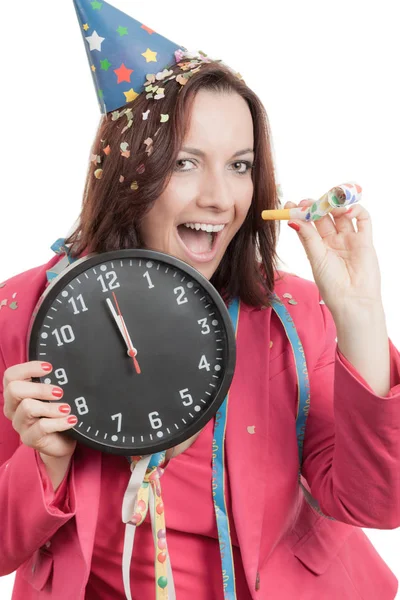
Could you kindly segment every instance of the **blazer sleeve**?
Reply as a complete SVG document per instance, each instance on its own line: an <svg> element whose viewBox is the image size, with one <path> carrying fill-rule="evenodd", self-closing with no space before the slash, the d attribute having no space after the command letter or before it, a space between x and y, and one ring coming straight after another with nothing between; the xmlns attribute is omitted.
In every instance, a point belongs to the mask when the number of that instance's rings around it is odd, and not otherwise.
<svg viewBox="0 0 400 600"><path fill-rule="evenodd" d="M389 338L390 360L390 391L386 397L377 396L372 389L352 365L338 350L336 339L336 327L330 312L323 303L321 307L325 328L325 346L314 368L310 374L310 408L305 433L302 473L321 509L325 514L345 523L366 528L393 529L400 526L400 354Z"/></svg>
<svg viewBox="0 0 400 600"><path fill-rule="evenodd" d="M75 515L75 501L73 479L73 470L72 465L55 494L45 467L36 451L20 442L19 436L12 426L11 421L4 416L3 377L6 365L0 348L0 512L1 516L0 539L0 576L11 573L29 558L34 552L48 541L60 527Z"/></svg>

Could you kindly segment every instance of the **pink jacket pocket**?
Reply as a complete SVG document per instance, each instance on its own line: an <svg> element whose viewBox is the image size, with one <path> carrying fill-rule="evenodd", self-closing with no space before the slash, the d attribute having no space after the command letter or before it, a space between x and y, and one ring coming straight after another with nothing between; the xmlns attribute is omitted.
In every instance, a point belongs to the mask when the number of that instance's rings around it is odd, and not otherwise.
<svg viewBox="0 0 400 600"><path fill-rule="evenodd" d="M337 521L333 521L322 516L319 516L312 526L295 544L292 548L294 555L309 569L315 574L319 575L324 573L347 539L354 531L354 526Z"/></svg>
<svg viewBox="0 0 400 600"><path fill-rule="evenodd" d="M31 560L28 562L24 572L24 577L30 584L35 589L39 591L42 590L52 575L53 565L53 554L45 546L41 546L34 554Z"/></svg>

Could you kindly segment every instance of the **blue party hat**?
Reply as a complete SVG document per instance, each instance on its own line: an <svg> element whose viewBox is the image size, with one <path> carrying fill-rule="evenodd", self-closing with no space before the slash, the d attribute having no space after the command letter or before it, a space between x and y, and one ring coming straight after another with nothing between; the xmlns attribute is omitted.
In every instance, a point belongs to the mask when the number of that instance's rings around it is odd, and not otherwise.
<svg viewBox="0 0 400 600"><path fill-rule="evenodd" d="M73 0L77 14L100 106L101 112L106 113L122 107L127 103L133 100L143 91L149 71L156 72L176 62L175 53L178 50L185 52L186 48L182 47L162 36L133 18L104 1L92 0Z"/></svg>

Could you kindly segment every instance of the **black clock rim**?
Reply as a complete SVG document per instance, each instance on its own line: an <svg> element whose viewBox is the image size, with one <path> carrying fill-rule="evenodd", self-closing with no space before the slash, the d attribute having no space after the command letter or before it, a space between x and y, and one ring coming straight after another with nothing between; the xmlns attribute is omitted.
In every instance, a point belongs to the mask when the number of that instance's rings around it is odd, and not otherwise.
<svg viewBox="0 0 400 600"><path fill-rule="evenodd" d="M218 309L223 320L227 339L227 347L226 366L219 389L213 402L195 422L187 427L183 433L177 433L174 437L173 442L160 440L147 445L135 446L111 446L87 437L78 429L73 428L64 433L85 445L103 452L124 456L153 454L173 447L187 440L201 430L215 415L222 404L229 390L234 374L236 362L236 346L235 333L228 310L219 293L209 280L196 269L184 261L166 253L153 250L141 249L122 249L101 253L93 253L78 259L72 263L51 282L39 299L32 315L28 329L27 344L27 354L30 360L37 360L36 349L37 337L45 316L57 295L69 283L83 272L100 263L113 260L131 258L140 258L164 262L185 272L198 282L210 296Z"/></svg>

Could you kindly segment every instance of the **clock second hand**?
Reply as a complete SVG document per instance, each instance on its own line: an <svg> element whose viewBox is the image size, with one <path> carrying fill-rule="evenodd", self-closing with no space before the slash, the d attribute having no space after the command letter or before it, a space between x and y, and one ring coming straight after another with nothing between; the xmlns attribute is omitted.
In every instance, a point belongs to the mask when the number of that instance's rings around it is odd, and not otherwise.
<svg viewBox="0 0 400 600"><path fill-rule="evenodd" d="M114 292L111 293L113 297L117 308L119 318L123 328L124 332L124 336L128 349L128 354L133 360L136 371L139 375L141 372L140 366L136 358L137 352L133 346L124 320L120 310L118 302L116 296Z"/></svg>

